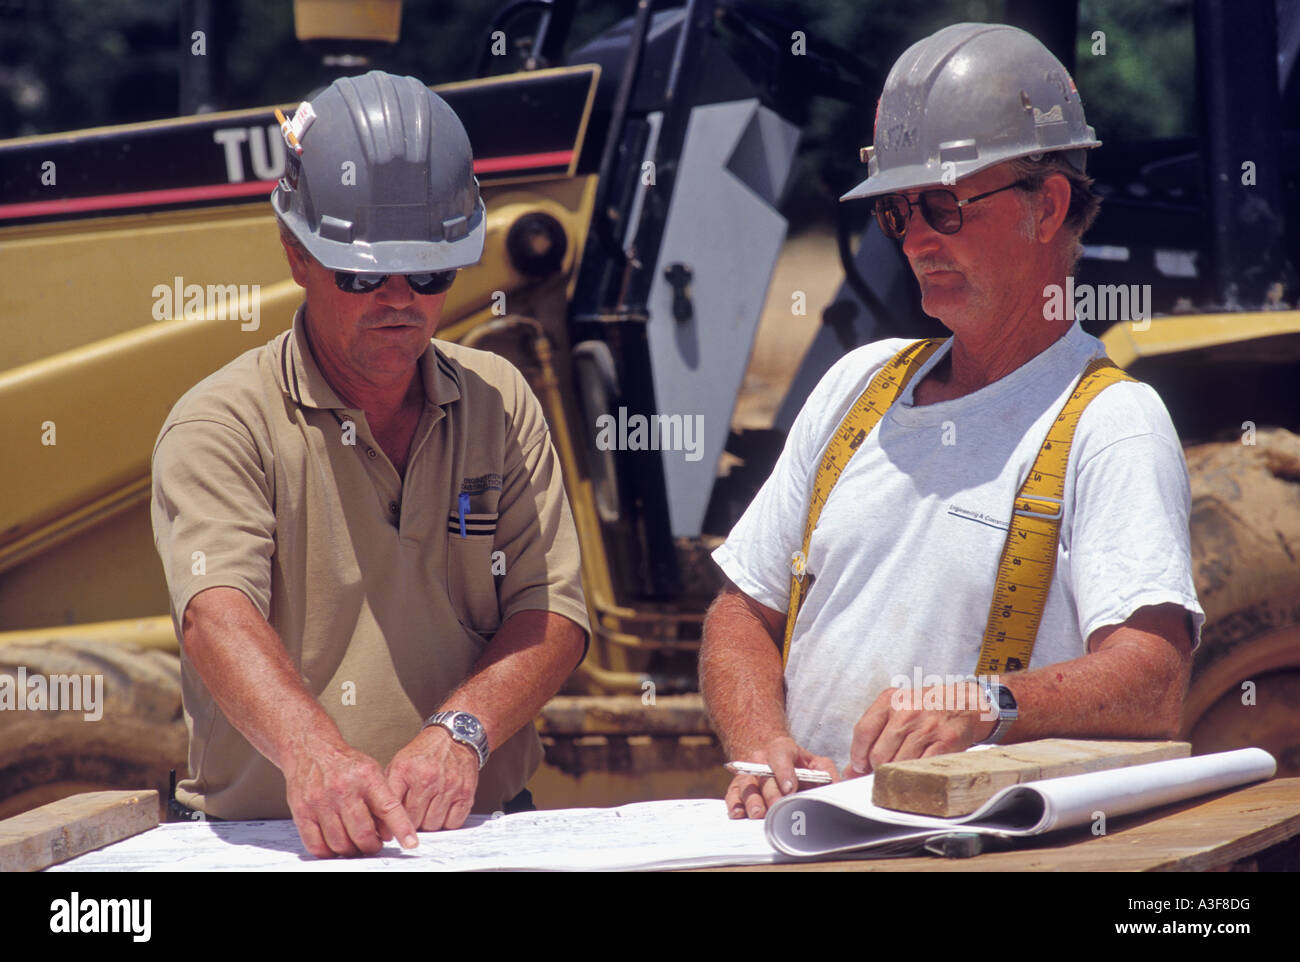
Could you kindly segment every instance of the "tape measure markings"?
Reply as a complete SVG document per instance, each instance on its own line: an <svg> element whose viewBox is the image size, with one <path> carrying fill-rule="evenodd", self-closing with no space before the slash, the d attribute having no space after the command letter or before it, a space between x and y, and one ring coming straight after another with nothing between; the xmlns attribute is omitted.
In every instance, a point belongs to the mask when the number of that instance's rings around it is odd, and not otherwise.
<svg viewBox="0 0 1300 962"><path fill-rule="evenodd" d="M916 372L946 341L938 339L927 339L914 342L901 350L875 375L840 422L819 462L804 528L801 549L792 555L790 595L782 651L782 664L787 664L794 625L806 591L813 579L806 571L807 556L812 534L822 511L844 468Z"/></svg>
<svg viewBox="0 0 1300 962"><path fill-rule="evenodd" d="M1099 392L1121 380L1133 380L1106 358L1094 358L1088 365L1049 429L1035 461L1015 499L1013 513L999 562L989 613L975 668L975 675L999 674L1028 669L1053 577L1064 510L1065 481L1074 434L1084 409ZM1032 569L1036 573L1032 579L1019 581Z"/></svg>

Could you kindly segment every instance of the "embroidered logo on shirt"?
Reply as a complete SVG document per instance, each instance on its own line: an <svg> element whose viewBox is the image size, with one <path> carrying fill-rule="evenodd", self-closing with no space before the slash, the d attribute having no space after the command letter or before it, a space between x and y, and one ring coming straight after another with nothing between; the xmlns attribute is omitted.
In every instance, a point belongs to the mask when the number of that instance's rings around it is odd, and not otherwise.
<svg viewBox="0 0 1300 962"><path fill-rule="evenodd" d="M466 494L476 494L491 490L502 490L502 475L494 473L490 473L476 477L463 479L459 492Z"/></svg>

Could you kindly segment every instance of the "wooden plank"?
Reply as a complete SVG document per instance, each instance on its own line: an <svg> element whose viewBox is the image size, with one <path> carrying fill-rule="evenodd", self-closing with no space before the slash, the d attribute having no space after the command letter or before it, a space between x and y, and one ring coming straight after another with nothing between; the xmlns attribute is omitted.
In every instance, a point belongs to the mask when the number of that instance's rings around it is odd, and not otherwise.
<svg viewBox="0 0 1300 962"><path fill-rule="evenodd" d="M80 794L56 801L0 822L0 872L40 870L156 827L159 823L159 796L156 790L106 791Z"/></svg>
<svg viewBox="0 0 1300 962"><path fill-rule="evenodd" d="M979 751L950 754L882 765L875 774L872 801L876 806L944 818L972 813L1000 789L1019 783L1118 768L1190 756L1190 743L1170 741L1109 741L1074 739L1046 739Z"/></svg>
<svg viewBox="0 0 1300 962"><path fill-rule="evenodd" d="M932 856L810 862L697 870L702 871L964 872L1085 871L1206 871L1224 868L1300 834L1300 777L1273 780L1111 820L1104 836L1093 836L1088 827L1028 839L1012 850L988 852L968 859L948 859Z"/></svg>

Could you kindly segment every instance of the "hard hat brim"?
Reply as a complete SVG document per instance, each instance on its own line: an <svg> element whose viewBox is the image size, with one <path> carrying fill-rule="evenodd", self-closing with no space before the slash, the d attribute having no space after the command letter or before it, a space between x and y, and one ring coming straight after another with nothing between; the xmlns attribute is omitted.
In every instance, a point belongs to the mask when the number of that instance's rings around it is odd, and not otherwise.
<svg viewBox="0 0 1300 962"><path fill-rule="evenodd" d="M870 176L840 197L840 202L889 194L952 186L953 183L1008 161L1037 154L1082 151L1100 146L1102 142L1093 137L1088 141L1063 147L1043 147L999 152L986 158L955 163L950 176L945 182L940 164L901 166Z"/></svg>
<svg viewBox="0 0 1300 962"><path fill-rule="evenodd" d="M841 202L892 193L946 186L939 171L925 168L899 168L869 177L840 197Z"/></svg>
<svg viewBox="0 0 1300 962"><path fill-rule="evenodd" d="M480 261L484 247L487 224L482 221L477 229L458 241L386 241L371 243L358 241L348 244L327 240L317 236L304 243L311 255L327 269L354 272L370 272L390 274L405 274L456 269L470 266Z"/></svg>
<svg viewBox="0 0 1300 962"><path fill-rule="evenodd" d="M485 210L480 202L476 226L465 235L453 241L437 240L393 240L370 243L358 240L350 243L331 240L306 229L302 217L292 212L276 212L285 225L312 257L328 270L370 273L403 274L450 270L472 266L480 261L485 246L486 222Z"/></svg>

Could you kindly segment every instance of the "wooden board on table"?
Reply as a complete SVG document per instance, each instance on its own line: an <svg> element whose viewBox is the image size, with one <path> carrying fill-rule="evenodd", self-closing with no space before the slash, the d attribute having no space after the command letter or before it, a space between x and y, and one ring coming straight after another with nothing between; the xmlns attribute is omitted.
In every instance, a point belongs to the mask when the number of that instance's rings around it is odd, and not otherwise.
<svg viewBox="0 0 1300 962"><path fill-rule="evenodd" d="M0 871L37 871L151 829L159 824L159 798L156 790L106 791L80 794L56 801L0 822Z"/></svg>
<svg viewBox="0 0 1300 962"><path fill-rule="evenodd" d="M872 802L880 807L926 815L950 817L972 813L1000 789L1025 782L1112 769L1190 756L1190 743L1173 741L1110 741L1053 738L977 751L950 754L882 765L875 773Z"/></svg>

